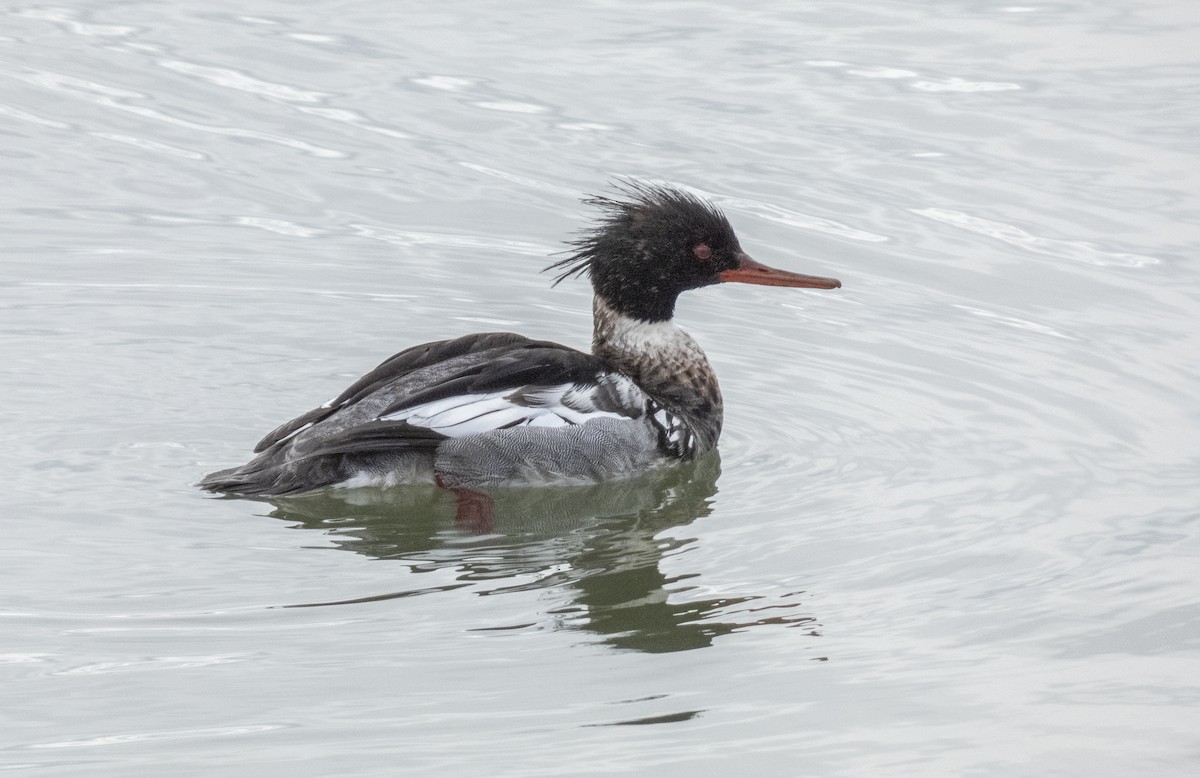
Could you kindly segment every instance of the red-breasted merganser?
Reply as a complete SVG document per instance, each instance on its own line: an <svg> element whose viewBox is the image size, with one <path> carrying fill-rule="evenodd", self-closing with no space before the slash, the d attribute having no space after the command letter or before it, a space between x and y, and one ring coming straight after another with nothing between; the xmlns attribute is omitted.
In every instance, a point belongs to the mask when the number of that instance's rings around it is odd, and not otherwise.
<svg viewBox="0 0 1200 778"><path fill-rule="evenodd" d="M555 283L574 276L588 275L594 288L592 354L510 333L475 334L413 347L386 360L335 399L280 426L255 446L256 457L243 466L211 473L200 482L204 489L248 495L289 495L332 486L382 486L435 482L462 497L493 486L591 482L628 476L673 461L692 459L715 447L722 428L723 404L716 377L699 344L673 323L675 303L680 292L723 282L824 289L840 288L839 280L791 273L759 264L744 253L727 219L714 205L685 191L664 186L626 182L616 196L585 199L602 212L594 228L572 244L571 255L547 268L560 271Z"/></svg>

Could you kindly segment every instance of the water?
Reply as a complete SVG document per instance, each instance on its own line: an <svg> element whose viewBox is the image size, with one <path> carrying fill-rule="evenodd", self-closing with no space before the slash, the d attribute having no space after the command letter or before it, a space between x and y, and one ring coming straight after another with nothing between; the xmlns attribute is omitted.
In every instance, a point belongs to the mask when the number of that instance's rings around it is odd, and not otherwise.
<svg viewBox="0 0 1200 778"><path fill-rule="evenodd" d="M0 267L4 502L0 764L17 774L354 775L770 774L775 775L1193 775L1200 757L1198 317L1200 313L1199 9L1191 2L992 4L966 2L458 4L184 2L9 4L0 29L4 252ZM727 211L750 254L769 264L843 279L837 292L721 287L683 297L679 316L716 364L728 405L720 457L620 486L515 492L501 497L496 532L480 535L454 525L452 501L427 489L271 503L210 498L191 486L205 472L242 461L261 433L332 395L393 351L424 341L495 328L586 345L589 297L580 282L549 290L538 270L588 215L577 199L619 174L669 181L709 194Z"/></svg>

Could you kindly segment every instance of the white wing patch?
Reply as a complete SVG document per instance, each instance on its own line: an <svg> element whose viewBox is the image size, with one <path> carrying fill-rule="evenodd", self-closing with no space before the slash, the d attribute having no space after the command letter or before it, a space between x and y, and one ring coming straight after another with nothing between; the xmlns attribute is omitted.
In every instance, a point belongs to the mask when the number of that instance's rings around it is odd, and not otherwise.
<svg viewBox="0 0 1200 778"><path fill-rule="evenodd" d="M528 390L524 387L492 392L452 396L424 403L379 417L386 420L405 421L412 425L430 429L450 437L460 437L502 428L518 426L558 427L582 424L597 418L628 418L629 414L598 409L593 399L594 394L602 391L620 398L622 406L632 407L629 402L635 400L633 393L642 394L632 382L624 377L604 376L599 386L581 386L571 383Z"/></svg>

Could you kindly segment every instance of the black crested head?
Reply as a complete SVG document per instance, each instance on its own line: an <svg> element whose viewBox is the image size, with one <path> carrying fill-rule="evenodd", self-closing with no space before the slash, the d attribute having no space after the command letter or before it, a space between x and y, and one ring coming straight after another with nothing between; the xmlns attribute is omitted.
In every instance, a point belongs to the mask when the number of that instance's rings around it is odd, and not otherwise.
<svg viewBox="0 0 1200 778"><path fill-rule="evenodd" d="M547 268L562 271L554 282L585 274L590 277L595 293L618 312L647 322L671 320L677 296L684 291L721 282L720 273L738 268L744 255L729 222L713 204L681 189L632 181L616 182L618 197L594 196L583 201L600 209L602 215L585 235L572 243L571 255Z"/></svg>

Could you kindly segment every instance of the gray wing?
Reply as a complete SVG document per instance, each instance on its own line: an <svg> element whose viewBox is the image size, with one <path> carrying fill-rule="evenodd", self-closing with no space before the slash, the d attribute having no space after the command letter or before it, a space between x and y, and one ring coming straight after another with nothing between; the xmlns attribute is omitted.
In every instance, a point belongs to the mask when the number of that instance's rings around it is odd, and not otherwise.
<svg viewBox="0 0 1200 778"><path fill-rule="evenodd" d="M440 440L517 427L560 427L581 425L594 419L637 419L645 413L647 397L630 378L611 371L596 357L560 345L500 332L423 345L392 357L346 390L338 398L279 427L260 442L256 452L290 442L292 458L435 447Z"/></svg>
<svg viewBox="0 0 1200 778"><path fill-rule="evenodd" d="M325 419L344 408L354 405L366 397L417 372L467 356L491 353L501 349L526 347L532 345L554 345L536 341L511 333L488 333L464 336L456 339L428 343L413 347L394 355L360 378L334 399L285 423L266 435L255 447L255 453L261 452L301 430Z"/></svg>
<svg viewBox="0 0 1200 778"><path fill-rule="evenodd" d="M354 383L336 399L291 420L266 436L256 449L257 456L243 466L212 473L200 482L205 489L246 494L291 494L339 483L365 470L381 473L422 461L462 483L483 483L548 474L596 477L639 470L655 457L654 420L647 413L651 401L629 377L613 372L596 357L562 346L502 332L421 345L396 355Z"/></svg>

